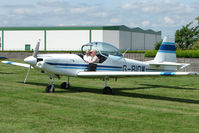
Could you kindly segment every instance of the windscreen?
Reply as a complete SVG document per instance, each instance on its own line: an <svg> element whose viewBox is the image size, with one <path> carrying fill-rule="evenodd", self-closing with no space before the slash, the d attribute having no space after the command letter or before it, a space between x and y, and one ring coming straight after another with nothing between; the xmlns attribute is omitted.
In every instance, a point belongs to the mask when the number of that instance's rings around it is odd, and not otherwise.
<svg viewBox="0 0 199 133"><path fill-rule="evenodd" d="M85 45L82 47L82 51L85 52L88 48L90 51L94 50L103 55L111 55L118 56L122 56L122 55L119 49L118 49L114 46L110 44L102 42L91 42L93 43L89 43Z"/></svg>

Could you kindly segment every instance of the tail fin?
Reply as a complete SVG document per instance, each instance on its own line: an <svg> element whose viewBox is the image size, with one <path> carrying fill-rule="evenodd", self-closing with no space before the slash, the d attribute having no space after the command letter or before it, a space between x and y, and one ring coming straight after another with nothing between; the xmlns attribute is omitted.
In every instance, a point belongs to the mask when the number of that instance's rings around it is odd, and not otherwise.
<svg viewBox="0 0 199 133"><path fill-rule="evenodd" d="M176 62L176 49L175 45L174 38L169 38L167 35L163 40L163 41L155 57L154 62L158 63L165 62Z"/></svg>
<svg viewBox="0 0 199 133"><path fill-rule="evenodd" d="M149 66L150 71L177 71L177 68L180 67L180 69L184 68L190 65L188 64L180 63L176 63L176 49L174 39L172 39L167 36L166 36L163 41L154 59L155 60L149 61L148 60Z"/></svg>

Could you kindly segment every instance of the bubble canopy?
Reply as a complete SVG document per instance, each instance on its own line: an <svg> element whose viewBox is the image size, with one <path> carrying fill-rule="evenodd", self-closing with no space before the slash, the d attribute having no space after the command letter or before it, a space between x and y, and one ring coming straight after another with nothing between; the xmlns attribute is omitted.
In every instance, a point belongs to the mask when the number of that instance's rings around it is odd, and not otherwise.
<svg viewBox="0 0 199 133"><path fill-rule="evenodd" d="M122 56L122 55L119 49L112 45L104 42L92 42L87 44L86 44L81 47L83 48L81 48L83 53L85 53L85 51L89 49L89 50L93 51L92 50L98 51L96 52L104 56L112 55L115 56Z"/></svg>

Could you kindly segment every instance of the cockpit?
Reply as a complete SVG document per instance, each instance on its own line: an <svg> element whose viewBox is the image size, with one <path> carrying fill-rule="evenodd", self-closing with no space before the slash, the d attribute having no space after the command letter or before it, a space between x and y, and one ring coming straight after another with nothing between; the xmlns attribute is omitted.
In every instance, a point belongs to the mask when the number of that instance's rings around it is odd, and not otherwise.
<svg viewBox="0 0 199 133"><path fill-rule="evenodd" d="M103 63L108 57L108 56L112 55L113 56L117 56L121 57L123 56L118 48L117 48L110 44L103 42L93 42L86 44L82 46L81 51L82 49L82 54L85 55L86 50L90 49L88 50L93 51L94 49L97 53L97 57L99 58L99 63Z"/></svg>
<svg viewBox="0 0 199 133"><path fill-rule="evenodd" d="M97 54L101 54L103 56L108 57L109 55L118 56L122 56L122 55L119 49L118 49L112 45L104 42L93 42L83 45L81 49L84 54L87 49L91 50L95 50L99 53Z"/></svg>

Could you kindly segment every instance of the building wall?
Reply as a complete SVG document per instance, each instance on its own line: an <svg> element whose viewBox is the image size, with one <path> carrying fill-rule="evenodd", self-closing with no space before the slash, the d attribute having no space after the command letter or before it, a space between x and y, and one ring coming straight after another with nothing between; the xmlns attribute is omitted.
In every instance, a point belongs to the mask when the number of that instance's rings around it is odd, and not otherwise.
<svg viewBox="0 0 199 133"><path fill-rule="evenodd" d="M40 50L44 50L44 31L4 31L4 50L25 50L25 44L29 44L31 45L31 49L34 49L39 39L41 39Z"/></svg>
<svg viewBox="0 0 199 133"><path fill-rule="evenodd" d="M156 42L158 42L162 41L161 36L162 35L156 35Z"/></svg>
<svg viewBox="0 0 199 133"><path fill-rule="evenodd" d="M103 42L103 30L92 30L91 33L91 41L94 42Z"/></svg>
<svg viewBox="0 0 199 133"><path fill-rule="evenodd" d="M127 50L128 48L131 49L131 39L132 41L131 34L133 32L124 31L120 31L120 39L119 37L120 41L119 39L120 44L119 49L122 50Z"/></svg>
<svg viewBox="0 0 199 133"><path fill-rule="evenodd" d="M120 40L120 35L119 31L113 30L104 30L103 33L103 41L111 44L117 47L118 49L120 44L119 38Z"/></svg>
<svg viewBox="0 0 199 133"><path fill-rule="evenodd" d="M46 50L80 50L82 45L88 43L90 42L88 41L93 41L106 42L112 44L121 50L125 50L129 48L132 50L143 50L154 49L154 44L157 42L161 41L161 35L152 34L148 33L142 33L142 31L135 31L131 32L131 30L126 31L115 29L108 30L106 29L101 29L95 28L97 29L88 28L79 30L78 28L67 29L53 29L50 27L46 28L48 29L43 29L38 27L37 29L31 29L30 27L30 30L26 29L14 28L16 29L7 29L9 30L4 29L4 50L25 50L25 44L29 44L31 45L31 49L34 49L39 38L41 41L40 50L45 50L45 43L46 45ZM2 37L2 31L0 31L0 37ZM0 47L0 50L2 50L2 47Z"/></svg>
<svg viewBox="0 0 199 133"><path fill-rule="evenodd" d="M147 50L154 49L156 42L156 35L154 34L147 34L149 33L145 34L145 50Z"/></svg>
<svg viewBox="0 0 199 133"><path fill-rule="evenodd" d="M131 45L132 50L144 50L145 49L145 45L144 47L145 43L144 37L145 37L144 33L132 32L132 47Z"/></svg>
<svg viewBox="0 0 199 133"><path fill-rule="evenodd" d="M89 30L60 30L53 30L51 31L46 31L46 36L47 50L81 50L81 46L89 42Z"/></svg>
<svg viewBox="0 0 199 133"><path fill-rule="evenodd" d="M2 31L0 31L0 52L2 49Z"/></svg>

